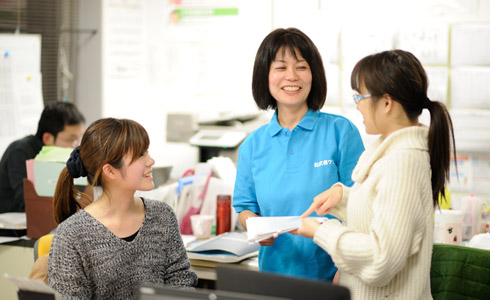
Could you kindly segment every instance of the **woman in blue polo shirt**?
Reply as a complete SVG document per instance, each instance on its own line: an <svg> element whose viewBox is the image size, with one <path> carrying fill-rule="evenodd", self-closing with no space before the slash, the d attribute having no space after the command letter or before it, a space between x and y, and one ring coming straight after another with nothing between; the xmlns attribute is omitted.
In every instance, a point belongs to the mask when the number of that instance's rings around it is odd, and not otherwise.
<svg viewBox="0 0 490 300"><path fill-rule="evenodd" d="M325 73L321 57L314 43L300 30L293 28L273 30L263 41L258 50L254 63L252 90L255 101L260 109L274 109L275 111L270 123L259 128L250 134L240 147L233 201L233 206L239 214L242 225L246 228L246 218L254 216L299 216L308 208L315 196L326 190L334 183L341 182L347 186L352 185L351 174L364 148L358 129L345 117L320 112L326 99L327 87ZM332 280L336 269L329 255L309 239L289 234L284 234L277 237L262 241L259 253L259 270L299 277Z"/></svg>

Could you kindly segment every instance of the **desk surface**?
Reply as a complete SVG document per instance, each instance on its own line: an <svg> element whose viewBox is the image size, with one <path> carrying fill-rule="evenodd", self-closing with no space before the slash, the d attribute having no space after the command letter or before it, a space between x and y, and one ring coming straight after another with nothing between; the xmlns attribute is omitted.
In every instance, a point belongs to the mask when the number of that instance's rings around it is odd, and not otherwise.
<svg viewBox="0 0 490 300"><path fill-rule="evenodd" d="M33 248L31 244L34 240L19 240L17 241L0 244L0 288L1 294L0 298L6 300L17 300L17 288L2 275L5 273L18 277L27 277L29 274L34 262Z"/></svg>
<svg viewBox="0 0 490 300"><path fill-rule="evenodd" d="M17 240L5 243L1 243L0 245L11 246L18 246L22 247L33 248L35 243L37 239L22 239L24 238Z"/></svg>

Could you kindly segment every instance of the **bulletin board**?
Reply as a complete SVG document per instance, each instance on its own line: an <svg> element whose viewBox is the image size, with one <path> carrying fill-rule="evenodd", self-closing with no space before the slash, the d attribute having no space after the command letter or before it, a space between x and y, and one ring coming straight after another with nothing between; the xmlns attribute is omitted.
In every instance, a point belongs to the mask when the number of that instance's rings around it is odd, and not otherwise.
<svg viewBox="0 0 490 300"><path fill-rule="evenodd" d="M36 34L0 34L0 155L2 155L7 146L14 140L29 134L34 134L37 129L37 124L41 113L43 109L42 88L42 81L40 69L41 41L41 36Z"/></svg>

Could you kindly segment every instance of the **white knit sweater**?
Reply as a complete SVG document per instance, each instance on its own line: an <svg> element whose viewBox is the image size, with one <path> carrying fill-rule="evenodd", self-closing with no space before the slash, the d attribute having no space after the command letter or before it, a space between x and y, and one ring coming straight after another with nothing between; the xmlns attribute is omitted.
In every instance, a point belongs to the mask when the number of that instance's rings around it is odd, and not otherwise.
<svg viewBox="0 0 490 300"><path fill-rule="evenodd" d="M330 220L320 226L314 237L314 241L329 253L340 272L340 284L348 287L351 291L352 299L432 299L430 288L430 269L433 239L433 209L430 162L427 143L428 130L427 126L413 126L396 131L383 140L379 139L364 152L353 172L352 178L355 182L352 188L343 187L343 199L331 212L345 222L343 226L337 220Z"/></svg>

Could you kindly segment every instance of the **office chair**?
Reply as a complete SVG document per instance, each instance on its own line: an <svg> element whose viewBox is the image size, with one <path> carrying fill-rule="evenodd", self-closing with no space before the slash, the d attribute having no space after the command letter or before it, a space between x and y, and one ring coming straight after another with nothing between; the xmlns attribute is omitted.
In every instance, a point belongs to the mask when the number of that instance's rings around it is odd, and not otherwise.
<svg viewBox="0 0 490 300"><path fill-rule="evenodd" d="M41 237L35 242L33 251L34 253L34 261L35 261L40 257L46 254L49 254L50 249L53 238L54 237L54 233L50 233Z"/></svg>
<svg viewBox="0 0 490 300"><path fill-rule="evenodd" d="M27 236L31 238L38 238L51 232L57 225L54 218L53 211L53 197L42 197L37 194L33 183L27 179L23 179L24 189L24 193L26 217L27 232Z"/></svg>
<svg viewBox="0 0 490 300"><path fill-rule="evenodd" d="M54 235L52 232L51 234L45 235L40 238L35 242L33 250L34 256L34 263L31 269L30 273L28 277L29 279L45 281L43 282L48 283L48 277L47 273L49 254L50 248ZM34 299L40 299L32 295L24 294L29 292L24 290L21 298L21 291L19 288L19 300L23 299L27 300Z"/></svg>
<svg viewBox="0 0 490 300"><path fill-rule="evenodd" d="M44 235L48 234L57 227L57 224L54 217L53 197L45 197L39 196L36 192L33 182L26 178L23 180L24 188L25 209L26 215L26 221L27 231L26 235L31 238L39 238ZM89 186L75 186L81 191L88 195L91 198L87 200L82 197L81 204L83 208L92 202L93 194L93 189Z"/></svg>
<svg viewBox="0 0 490 300"><path fill-rule="evenodd" d="M435 243L433 247L433 251L431 267L431 292L434 300L477 299L490 299L490 250L477 249L465 246L442 244Z"/></svg>

